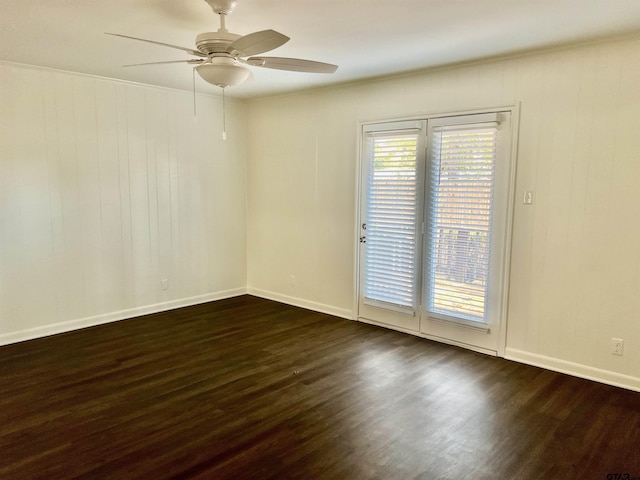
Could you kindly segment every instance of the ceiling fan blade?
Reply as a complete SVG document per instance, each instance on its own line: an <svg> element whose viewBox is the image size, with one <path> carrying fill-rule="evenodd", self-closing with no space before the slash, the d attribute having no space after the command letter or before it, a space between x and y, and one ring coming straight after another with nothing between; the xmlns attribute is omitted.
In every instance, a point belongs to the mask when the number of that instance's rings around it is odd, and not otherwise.
<svg viewBox="0 0 640 480"><path fill-rule="evenodd" d="M337 70L338 66L330 64L313 61L294 58L272 57L251 57L245 62L250 65L275 69L301 72L318 73L333 73Z"/></svg>
<svg viewBox="0 0 640 480"><path fill-rule="evenodd" d="M273 30L264 30L246 35L234 41L229 47L228 53L237 52L242 56L249 56L259 54L272 50L284 44L289 41L289 37Z"/></svg>
<svg viewBox="0 0 640 480"><path fill-rule="evenodd" d="M172 64L179 63L200 64L204 62L204 59L189 59L187 60L166 61L142 63L123 65L123 67L146 66L147 65Z"/></svg>
<svg viewBox="0 0 640 480"><path fill-rule="evenodd" d="M105 32L105 34L144 42L168 47L181 50L196 56L203 57L207 57L207 55L195 50L189 48L183 47L161 42L134 37L120 34Z"/></svg>

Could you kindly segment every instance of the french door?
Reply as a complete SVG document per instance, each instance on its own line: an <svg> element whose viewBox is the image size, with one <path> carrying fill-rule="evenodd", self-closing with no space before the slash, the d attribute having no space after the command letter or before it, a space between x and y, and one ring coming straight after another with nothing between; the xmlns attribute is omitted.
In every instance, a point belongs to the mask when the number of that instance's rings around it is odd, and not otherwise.
<svg viewBox="0 0 640 480"><path fill-rule="evenodd" d="M439 117L422 120L363 125L362 148L358 317L362 320L382 324L438 340L494 354L500 353L501 336L504 331L504 312L508 247L510 200L512 177L510 110L480 114Z"/></svg>
<svg viewBox="0 0 640 480"><path fill-rule="evenodd" d="M424 174L426 146L426 121L408 121L364 126L363 132L362 191L360 223L360 286L359 317L414 331L419 331L419 308L421 293L421 223L423 203L420 199L424 196L422 178Z"/></svg>

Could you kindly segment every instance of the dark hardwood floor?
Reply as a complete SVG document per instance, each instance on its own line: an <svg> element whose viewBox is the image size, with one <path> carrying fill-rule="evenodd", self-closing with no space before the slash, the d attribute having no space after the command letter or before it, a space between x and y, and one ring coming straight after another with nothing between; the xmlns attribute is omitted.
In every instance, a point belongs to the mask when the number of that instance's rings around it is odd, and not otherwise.
<svg viewBox="0 0 640 480"><path fill-rule="evenodd" d="M640 478L640 394L424 340L413 336L247 296L119 322L0 348L0 479L132 478L267 479L608 479L607 474L629 474L629 478Z"/></svg>

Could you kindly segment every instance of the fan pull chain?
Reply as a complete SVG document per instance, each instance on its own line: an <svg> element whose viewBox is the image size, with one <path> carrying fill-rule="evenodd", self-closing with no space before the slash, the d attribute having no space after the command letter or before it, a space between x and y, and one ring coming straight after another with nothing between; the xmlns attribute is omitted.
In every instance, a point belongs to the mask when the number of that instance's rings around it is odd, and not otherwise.
<svg viewBox="0 0 640 480"><path fill-rule="evenodd" d="M222 117L223 123L223 128L222 139L225 140L227 139L226 132L226 109L225 92L225 88L222 88L222 106L223 106L222 110L223 118Z"/></svg>
<svg viewBox="0 0 640 480"><path fill-rule="evenodd" d="M192 72L192 76L193 76L192 80L193 94L193 99L194 117L196 117L197 116L196 111L196 94L195 90L196 74L196 69L197 68L193 67Z"/></svg>

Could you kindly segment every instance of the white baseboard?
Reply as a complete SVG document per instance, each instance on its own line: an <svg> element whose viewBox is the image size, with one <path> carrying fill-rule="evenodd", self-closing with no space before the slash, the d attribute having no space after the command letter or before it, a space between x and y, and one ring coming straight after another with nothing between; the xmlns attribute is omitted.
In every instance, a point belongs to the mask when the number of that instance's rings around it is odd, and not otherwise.
<svg viewBox="0 0 640 480"><path fill-rule="evenodd" d="M640 378L621 374L607 370L600 369L555 358L506 347L505 356L506 359L578 377L635 391L640 391Z"/></svg>
<svg viewBox="0 0 640 480"><path fill-rule="evenodd" d="M260 289L249 287L232 289L145 306L47 325L4 334L0 334L0 346L52 335L140 316L247 294L351 320L356 318L351 310ZM505 353L506 359L618 387L640 392L640 378L571 362L555 358L528 352L512 348L506 348ZM415 335L417 332L407 332Z"/></svg>
<svg viewBox="0 0 640 480"><path fill-rule="evenodd" d="M304 299L285 295L278 293L260 289L249 287L247 291L248 294L267 299L323 313L351 320L354 318L351 310L311 301Z"/></svg>
<svg viewBox="0 0 640 480"><path fill-rule="evenodd" d="M88 317L32 328L0 335L0 345L5 345L43 337L122 320L140 316L223 299L242 295L247 293L246 288L238 288L165 302Z"/></svg>

